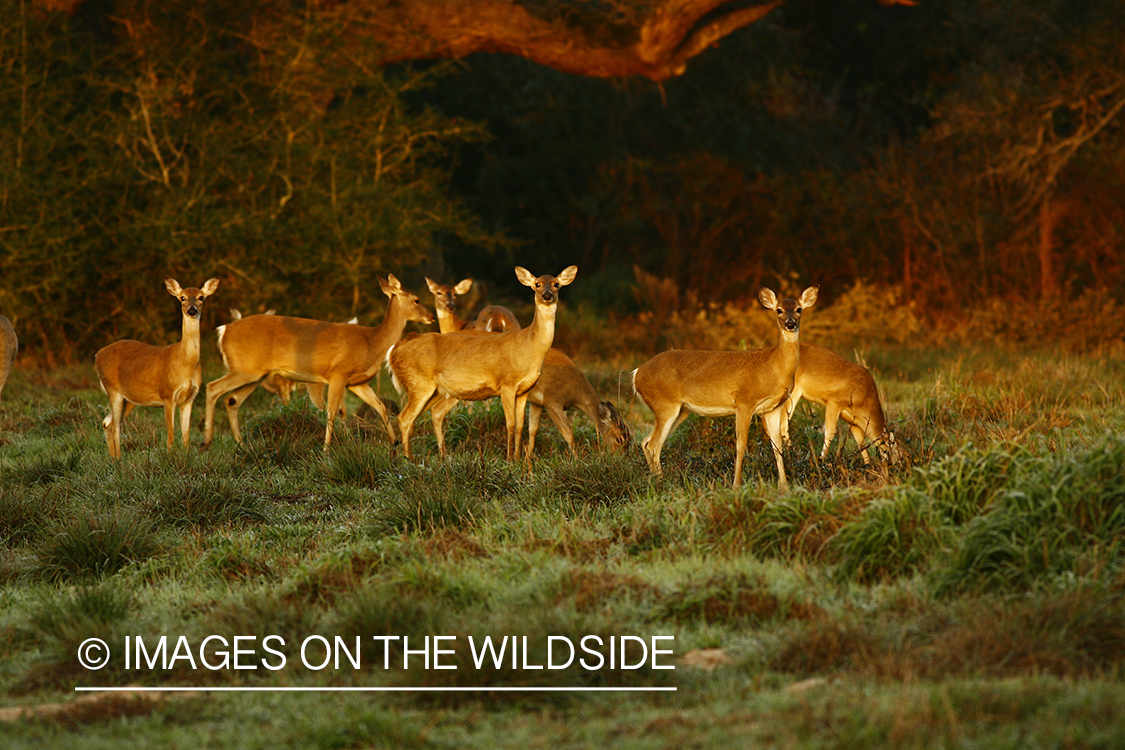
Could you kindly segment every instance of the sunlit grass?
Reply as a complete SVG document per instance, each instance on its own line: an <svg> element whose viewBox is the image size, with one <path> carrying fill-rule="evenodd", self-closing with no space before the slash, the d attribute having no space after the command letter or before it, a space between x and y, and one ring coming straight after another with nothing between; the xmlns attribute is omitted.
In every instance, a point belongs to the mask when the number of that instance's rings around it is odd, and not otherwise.
<svg viewBox="0 0 1125 750"><path fill-rule="evenodd" d="M638 448L622 456L586 444L578 457L546 449L529 465L504 460L503 420L495 403L455 411L447 459L439 458L425 419L419 420L418 462L406 462L378 427L351 417L323 452L323 415L304 405L250 400L243 411L244 445L221 433L209 452L165 448L160 414L134 414L121 462L109 460L99 422L105 404L62 393L57 407L5 401L0 490L0 680L11 704L70 700L76 683L355 685L409 687L678 686L678 693L652 698L605 693L597 700L498 693L396 696L374 709L347 696L265 696L93 708L66 719L103 746L119 737L113 723L126 717L137 742L148 746L210 739L219 746L391 744L517 747L551 737L631 746L637 737L718 746L737 736L759 744L816 748L829 718L843 746L941 744L953 729L986 745L1048 717L1085 720L1089 743L1120 735L1122 663L1122 418L1125 414L1117 363L1045 357L931 356L914 365L899 355L904 381L883 376L888 411L913 461L897 467L865 467L850 444L820 460L820 411L799 410L786 458L792 488L778 492L772 453L755 425L742 488L732 489L733 420L689 419L664 448L665 478L651 478ZM715 649L727 666L658 671L523 670L508 662L478 671L463 650L450 671L402 669L402 646L389 647L394 669L382 669L383 647L372 635L410 636L411 643L436 635L529 637L528 663L545 661L548 636L674 635L676 664L690 649ZM72 657L84 637L123 638L126 633L283 637L291 660L283 671L195 673L180 667L139 674L113 669L91 676ZM309 634L361 639L363 668L315 672L298 666L299 644ZM639 439L651 427L645 407L625 400L623 414ZM282 705L292 712L247 732L239 728L253 712ZM14 726L19 741L58 737L55 723ZM717 710L729 717L721 733L712 723ZM624 740L638 720L648 728ZM897 372L883 353L881 372ZM852 717L866 711L865 730Z"/></svg>

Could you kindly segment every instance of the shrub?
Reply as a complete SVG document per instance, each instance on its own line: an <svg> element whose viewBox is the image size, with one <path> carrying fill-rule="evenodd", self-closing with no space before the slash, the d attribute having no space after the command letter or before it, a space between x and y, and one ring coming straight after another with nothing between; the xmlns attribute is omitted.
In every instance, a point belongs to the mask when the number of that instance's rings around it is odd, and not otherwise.
<svg viewBox="0 0 1125 750"><path fill-rule="evenodd" d="M1125 475L1120 468L1125 464L1125 437L1110 435L1099 445L1083 455L1057 454L1023 463L1017 475L984 513L969 523L948 568L940 573L938 591L945 593L968 588L1025 587L1048 574L1113 574L1120 571L1125 550Z"/></svg>
<svg viewBox="0 0 1125 750"><path fill-rule="evenodd" d="M46 539L37 550L37 572L49 580L78 580L108 576L130 564L157 556L164 551L165 545L147 519L138 519L133 511L118 508L115 512L99 514L84 512L74 518L60 522L46 535Z"/></svg>

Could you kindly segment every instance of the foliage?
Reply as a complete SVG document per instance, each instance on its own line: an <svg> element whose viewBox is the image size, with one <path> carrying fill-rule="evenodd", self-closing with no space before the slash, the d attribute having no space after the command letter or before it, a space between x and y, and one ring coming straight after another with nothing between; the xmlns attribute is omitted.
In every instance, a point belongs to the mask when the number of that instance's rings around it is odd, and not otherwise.
<svg viewBox="0 0 1125 750"><path fill-rule="evenodd" d="M497 237L481 231L460 205L443 194L444 174L435 160L463 143L484 138L481 126L403 105L403 93L425 86L440 73L382 72L329 16L240 1L202 8L138 0L115 4L112 17L87 12L68 18L35 14L24 2L5 0L4 17L17 20L0 37L0 152L4 201L0 202L0 306L15 322L27 347L64 358L124 334L159 344L171 337L171 309L158 281L168 275L192 284L214 275L223 279L223 303L248 311L280 306L284 312L337 319L370 314L385 303L374 275L407 269L440 252L447 241L493 249Z"/></svg>

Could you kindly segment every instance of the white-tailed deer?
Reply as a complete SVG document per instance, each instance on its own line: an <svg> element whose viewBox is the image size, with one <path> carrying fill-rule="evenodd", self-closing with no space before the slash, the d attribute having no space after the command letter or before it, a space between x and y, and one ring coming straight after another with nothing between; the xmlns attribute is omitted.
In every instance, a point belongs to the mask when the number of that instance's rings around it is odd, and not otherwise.
<svg viewBox="0 0 1125 750"><path fill-rule="evenodd" d="M182 288L176 280L167 277L165 284L167 291L180 300L182 315L182 340L178 343L166 346L155 346L132 340L119 340L99 350L94 359L101 387L109 396L110 412L102 422L111 458L119 459L121 454L120 443L121 424L136 406L164 406L168 448L174 445L174 414L176 406L180 408L181 430L184 446L188 445L192 404L201 384L200 349L200 318L204 300L215 292L220 280L213 277L200 288Z"/></svg>
<svg viewBox="0 0 1125 750"><path fill-rule="evenodd" d="M745 351L673 350L661 353L633 371L634 390L643 403L655 414L654 428L642 441L642 448L652 474L662 474L660 459L662 447L669 436L691 413L707 417L736 416L736 451L733 487L739 487L749 428L753 415L762 414L776 460L780 487L788 487L782 456L782 422L786 417L786 402L792 390L800 356L799 327L803 310L816 302L819 286L811 286L804 291L799 300L787 299L779 303L775 294L764 286L759 288L758 298L763 306L776 312L780 341L773 348Z"/></svg>
<svg viewBox="0 0 1125 750"><path fill-rule="evenodd" d="M506 307L494 305L488 306L481 310L476 320L468 322L464 321L457 316L457 297L467 294L473 283L472 279L465 279L454 285L439 284L427 277L426 282L435 299L435 306L441 334L465 330L472 330L492 332L503 332L519 330L520 326L513 313Z"/></svg>
<svg viewBox="0 0 1125 750"><path fill-rule="evenodd" d="M886 459L892 463L897 463L899 455L893 432L887 432L884 413L876 384L868 370L847 360L826 348L815 344L801 343L799 364L796 371L794 388L787 405L788 416L783 425L783 439L788 444L788 422L802 397L825 407L824 442L821 456L825 457L836 432L838 419L842 417L848 425L859 447L864 463L871 464L867 448L880 443L886 451Z"/></svg>
<svg viewBox="0 0 1125 750"><path fill-rule="evenodd" d="M10 320L6 316L0 315L0 393L2 393L12 367L18 348L18 339Z"/></svg>
<svg viewBox="0 0 1125 750"><path fill-rule="evenodd" d="M547 413L567 444L572 455L576 455L572 427L564 411L575 406L586 414L595 425L599 437L606 445L616 450L625 448L631 441L631 433L615 406L610 401L602 401L583 373L567 355L557 348L551 348L546 354L539 378L527 395L528 411L528 442L526 450L528 457L532 456L542 411L546 409Z"/></svg>
<svg viewBox="0 0 1125 750"><path fill-rule="evenodd" d="M293 391L298 388L304 388L310 401L317 409L324 410L326 402L326 385L322 383L299 383L271 372L260 384L263 390L279 398L284 404L288 404ZM259 384L252 383L230 392L224 400L229 423L238 429L238 412L242 403L249 397ZM240 310L232 308L230 312L233 322L243 318ZM341 419L346 418L347 410L342 400L339 415ZM346 323L357 324L359 318L353 317ZM270 308L263 315L273 315L276 311Z"/></svg>
<svg viewBox="0 0 1125 750"><path fill-rule="evenodd" d="M302 383L327 383L327 423L324 447L330 446L335 418L339 412L345 390L349 390L373 408L381 417L393 443L396 438L386 408L369 384L382 364L388 349L401 339L408 321L432 323L435 317L391 274L386 280L379 279L380 288L391 299L385 317L379 326L373 327L275 315L252 315L218 328L219 348L228 373L207 384L204 448L212 443L214 410L218 399L230 392L260 382L273 375ZM241 442L236 406L231 426L236 441Z"/></svg>
<svg viewBox="0 0 1125 750"><path fill-rule="evenodd" d="M573 282L577 272L577 266L570 266L557 276L545 275L536 277L520 266L515 269L518 280L535 291L535 317L530 326L521 330L487 335L472 335L467 333L425 334L398 344L389 352L387 360L396 389L409 399L398 418L405 456L411 458L411 438L414 422L428 407L431 411L435 435L441 455L445 455L443 425L444 417L458 400L479 400L499 396L503 406L507 430L507 456L510 461L518 455L527 393L538 379L545 357L553 341L559 288Z"/></svg>

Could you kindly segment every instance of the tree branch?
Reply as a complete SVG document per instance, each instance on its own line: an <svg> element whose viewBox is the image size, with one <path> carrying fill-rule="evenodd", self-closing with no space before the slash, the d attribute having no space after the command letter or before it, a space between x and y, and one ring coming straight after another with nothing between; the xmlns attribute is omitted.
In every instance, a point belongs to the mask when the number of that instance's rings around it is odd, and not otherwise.
<svg viewBox="0 0 1125 750"><path fill-rule="evenodd" d="M688 61L737 29L758 21L786 0L770 0L747 7L742 0L607 0L600 2L548 3L526 0L313 0L315 11L336 16L348 29L352 43L363 46L377 65L424 59L457 58L479 52L514 54L561 71L591 77L645 77L658 82L683 73ZM74 13L85 0L32 0L46 10ZM269 10L272 0L260 0L262 10Z"/></svg>

